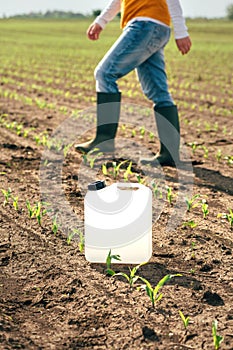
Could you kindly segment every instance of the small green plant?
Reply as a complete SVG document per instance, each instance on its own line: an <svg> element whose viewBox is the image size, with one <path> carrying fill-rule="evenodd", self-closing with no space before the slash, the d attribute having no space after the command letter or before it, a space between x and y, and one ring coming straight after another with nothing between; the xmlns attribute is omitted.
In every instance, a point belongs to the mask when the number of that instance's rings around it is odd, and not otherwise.
<svg viewBox="0 0 233 350"><path fill-rule="evenodd" d="M131 132L131 136L134 137L136 136L136 130L134 128Z"/></svg>
<svg viewBox="0 0 233 350"><path fill-rule="evenodd" d="M201 207L203 214L203 218L206 219L208 214L209 214L208 204L207 203L205 199L203 199L202 202Z"/></svg>
<svg viewBox="0 0 233 350"><path fill-rule="evenodd" d="M12 196L13 204L14 209L15 209L17 212L19 208L18 203L18 196L14 196L16 197Z"/></svg>
<svg viewBox="0 0 233 350"><path fill-rule="evenodd" d="M136 175L137 180L139 184L144 184L144 183L146 180L146 178L143 179L139 173L138 175Z"/></svg>
<svg viewBox="0 0 233 350"><path fill-rule="evenodd" d="M216 158L219 163L220 162L222 158L222 151L220 149L217 151Z"/></svg>
<svg viewBox="0 0 233 350"><path fill-rule="evenodd" d="M125 172L124 173L123 178L124 176L124 181L128 181L129 174L130 175L134 174L133 173L131 169L132 167L132 161L131 161L128 166Z"/></svg>
<svg viewBox="0 0 233 350"><path fill-rule="evenodd" d="M233 210L229 209L229 213L220 213L216 216L219 218L221 217L222 219L226 219L229 223L230 224L230 228L233 229Z"/></svg>
<svg viewBox="0 0 233 350"><path fill-rule="evenodd" d="M30 202L29 202L27 199L26 204L28 211L29 218L33 218L33 217L35 214L35 208L31 206Z"/></svg>
<svg viewBox="0 0 233 350"><path fill-rule="evenodd" d="M209 151L207 147L206 146L202 146L202 148L204 151L204 158L206 158L207 160L209 153Z"/></svg>
<svg viewBox="0 0 233 350"><path fill-rule="evenodd" d="M196 148L197 150L198 144L195 142L191 142L193 143L188 143L189 147L190 145L192 149L192 153L195 154Z"/></svg>
<svg viewBox="0 0 233 350"><path fill-rule="evenodd" d="M114 271L110 270L110 272L112 275L113 276L121 276L125 278L129 283L130 288L134 287L133 286L139 278L139 274L138 276L137 273L138 270L141 266L146 264L147 263L142 263L131 269L129 266L129 275L126 275L128 274L122 272L116 273Z"/></svg>
<svg viewBox="0 0 233 350"><path fill-rule="evenodd" d="M233 165L233 156L225 156L224 159L227 160L227 165L230 165L228 166Z"/></svg>
<svg viewBox="0 0 233 350"><path fill-rule="evenodd" d="M193 209L199 205L199 200L197 203L197 199L201 196L198 194L194 195L192 198L188 199L186 196L185 201L185 202L187 206L187 211L189 212Z"/></svg>
<svg viewBox="0 0 233 350"><path fill-rule="evenodd" d="M108 175L108 170L106 164L102 164L102 171L103 175L106 175L104 176Z"/></svg>
<svg viewBox="0 0 233 350"><path fill-rule="evenodd" d="M113 260L121 261L120 255L113 254L112 256L111 250L112 249L110 249L106 259L106 272L111 275L114 275L115 273L112 269L111 267L112 261Z"/></svg>
<svg viewBox="0 0 233 350"><path fill-rule="evenodd" d="M172 190L172 188L168 186L167 189L167 199L170 205L172 205L173 198L174 196Z"/></svg>
<svg viewBox="0 0 233 350"><path fill-rule="evenodd" d="M35 216L40 227L42 224L42 217L47 213L47 209L42 209L42 206L46 204L47 203L42 202L38 202L33 206L32 207L30 203L27 199L26 204L28 210L29 218L33 218Z"/></svg>
<svg viewBox="0 0 233 350"><path fill-rule="evenodd" d="M145 283L146 284L139 287L140 289L144 289L149 297L152 303L152 307L154 308L156 303L163 297L163 294L158 291L163 287L165 283L169 282L173 277L182 276L181 274L177 274L173 275L169 274L162 278L154 288L151 285L149 281L141 277L140 276L141 281Z"/></svg>
<svg viewBox="0 0 233 350"><path fill-rule="evenodd" d="M143 138L145 135L145 127L143 126L141 127L140 128L140 135L142 136L139 136Z"/></svg>
<svg viewBox="0 0 233 350"><path fill-rule="evenodd" d="M121 161L118 165L117 162L113 161L115 162L112 162L113 169L112 174L114 179L116 179L118 177L120 170L121 166L127 162L129 161L127 160L123 160L125 161Z"/></svg>
<svg viewBox="0 0 233 350"><path fill-rule="evenodd" d="M35 214L37 221L40 227L42 224L42 217L47 213L47 209L42 210L44 209L42 209L42 205L46 203L38 202L37 202L35 206Z"/></svg>
<svg viewBox="0 0 233 350"><path fill-rule="evenodd" d="M78 234L79 239L78 246L80 252L82 253L84 249L85 243L84 235L82 231L79 229L74 229L68 234L67 239L67 244L70 245L72 240L76 234L77 236Z"/></svg>
<svg viewBox="0 0 233 350"><path fill-rule="evenodd" d="M181 310L179 310L179 314L183 323L184 327L187 328L189 324L190 320L190 317L189 316L187 317L186 318Z"/></svg>
<svg viewBox="0 0 233 350"><path fill-rule="evenodd" d="M6 189L8 190L1 189L2 194L3 192L4 198L3 206L5 206L9 203L9 199L10 199L12 193L11 188Z"/></svg>
<svg viewBox="0 0 233 350"><path fill-rule="evenodd" d="M57 222L57 215L55 215L53 219L52 226L52 231L54 234L55 236L57 234L58 230L58 226L59 226Z"/></svg>
<svg viewBox="0 0 233 350"><path fill-rule="evenodd" d="M217 334L217 328L218 324L217 320L214 320L212 324L212 333L213 339L215 350L218 350L220 347L220 345L224 339L224 337Z"/></svg>
<svg viewBox="0 0 233 350"><path fill-rule="evenodd" d="M162 198L162 191L163 190L159 189L159 184L154 182L152 184L152 191L155 197L157 198L159 198L157 197Z"/></svg>
<svg viewBox="0 0 233 350"><path fill-rule="evenodd" d="M95 162L97 158L103 155L103 152L97 152L100 150L97 148L95 148L89 152L88 153L86 157L86 161L88 161L91 169L95 168L94 167Z"/></svg>
<svg viewBox="0 0 233 350"><path fill-rule="evenodd" d="M196 227L197 226L197 222L196 224L194 220L189 220L191 221L185 222L181 225L184 227L190 227L192 229Z"/></svg>

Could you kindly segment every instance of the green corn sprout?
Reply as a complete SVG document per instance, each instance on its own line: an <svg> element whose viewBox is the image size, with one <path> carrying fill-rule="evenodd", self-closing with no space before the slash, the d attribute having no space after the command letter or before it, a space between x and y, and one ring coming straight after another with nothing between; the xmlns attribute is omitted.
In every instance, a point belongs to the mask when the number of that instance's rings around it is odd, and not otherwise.
<svg viewBox="0 0 233 350"><path fill-rule="evenodd" d="M55 236L57 234L58 230L57 215L55 215L53 219L52 226L52 231L54 234Z"/></svg>
<svg viewBox="0 0 233 350"><path fill-rule="evenodd" d="M204 158L206 158L207 160L209 153L209 151L207 147L206 146L202 146L202 148L204 151Z"/></svg>
<svg viewBox="0 0 233 350"><path fill-rule="evenodd" d="M205 219L209 213L208 205L205 200L202 200L202 204L201 207L203 214L203 218Z"/></svg>
<svg viewBox="0 0 233 350"><path fill-rule="evenodd" d="M103 175L106 175L104 176L108 175L108 170L106 164L103 164L102 167L102 171Z"/></svg>
<svg viewBox="0 0 233 350"><path fill-rule="evenodd" d="M115 162L116 161L112 162L113 167L113 171L112 174L115 180L119 174L120 169L123 164L129 161L127 160L125 160L121 162L117 165L117 163Z"/></svg>
<svg viewBox="0 0 233 350"><path fill-rule="evenodd" d="M130 175L134 174L133 173L131 170L132 165L132 161L131 161L128 166L123 176L124 177L124 181L128 181L129 174Z"/></svg>
<svg viewBox="0 0 233 350"><path fill-rule="evenodd" d="M231 230L233 227L233 210L229 209L229 214L227 213L220 213L216 216L219 218L220 217L227 220L229 222Z"/></svg>
<svg viewBox="0 0 233 350"><path fill-rule="evenodd" d="M187 207L187 211L190 212L191 210L192 209L193 209L199 205L199 202L195 202L197 201L195 200L201 196L198 194L196 195L195 195L190 199L189 200L186 196L185 200Z"/></svg>
<svg viewBox="0 0 233 350"><path fill-rule="evenodd" d="M120 255L112 255L111 253L111 249L110 249L106 259L106 273L111 274L109 275L114 275L115 273L111 268L112 260L122 261L121 260Z"/></svg>
<svg viewBox="0 0 233 350"><path fill-rule="evenodd" d="M3 206L7 206L5 205L9 203L9 198L10 198L12 193L11 188L8 188L8 190L1 189L2 194L3 192L4 198Z"/></svg>
<svg viewBox="0 0 233 350"><path fill-rule="evenodd" d="M218 324L217 320L214 320L212 326L212 333L213 339L215 350L218 350L220 347L220 345L224 339L224 337L217 334L217 328Z"/></svg>
<svg viewBox="0 0 233 350"><path fill-rule="evenodd" d="M129 283L130 288L134 287L133 286L140 277L137 275L136 274L138 270L141 266L146 264L146 262L145 262L138 265L131 269L130 267L129 270L129 275L126 275L128 274L122 272L116 273L114 271L110 270L110 272L112 275L113 276L121 276L125 278Z"/></svg>
<svg viewBox="0 0 233 350"><path fill-rule="evenodd" d="M152 141L154 138L154 134L155 133L151 132L149 134L149 139Z"/></svg>
<svg viewBox="0 0 233 350"><path fill-rule="evenodd" d="M159 196L161 199L162 197L162 189L161 191L158 187L158 184L153 182L152 185L152 189L153 193L156 198Z"/></svg>
<svg viewBox="0 0 233 350"><path fill-rule="evenodd" d="M19 209L18 204L18 196L14 197L15 196L12 196L13 204L14 209L17 211Z"/></svg>
<svg viewBox="0 0 233 350"><path fill-rule="evenodd" d="M172 205L173 196L172 189L171 187L167 187L167 199L170 205Z"/></svg>
<svg viewBox="0 0 233 350"><path fill-rule="evenodd" d="M76 234L79 236L79 244L78 242L79 251L82 253L83 252L85 243L84 236L81 230L77 229L73 229L72 232L69 233L67 237L67 243L69 246L73 238Z"/></svg>
<svg viewBox="0 0 233 350"><path fill-rule="evenodd" d="M216 158L219 163L222 157L222 151L220 149L217 151Z"/></svg>
<svg viewBox="0 0 233 350"><path fill-rule="evenodd" d="M197 222L196 224L194 220L189 220L191 221L185 222L181 225L184 227L189 227L193 229L194 228L197 226Z"/></svg>
<svg viewBox="0 0 233 350"><path fill-rule="evenodd" d="M163 297L163 293L159 293L159 291L164 285L166 283L171 280L171 278L179 276L183 276L181 274L177 274L173 275L169 274L162 278L154 288L151 285L149 281L144 278L140 277L140 279L146 284L142 286L141 285L140 289L144 289L149 297L152 303L152 306L155 307L155 304Z"/></svg>
<svg viewBox="0 0 233 350"><path fill-rule="evenodd" d="M134 137L136 136L136 130L134 128L131 133L131 136Z"/></svg>
<svg viewBox="0 0 233 350"><path fill-rule="evenodd" d="M184 327L187 328L189 324L190 320L190 317L189 316L187 317L186 318L181 310L179 310L179 314L183 323Z"/></svg>
<svg viewBox="0 0 233 350"><path fill-rule="evenodd" d="M42 216L44 216L47 212L47 210L46 209L42 210L42 205L46 203L37 202L35 206L35 214L37 221L40 227L42 223Z"/></svg>
<svg viewBox="0 0 233 350"><path fill-rule="evenodd" d="M28 200L27 199L26 204L28 210L29 218L31 218L35 215L35 211L34 206L33 208Z"/></svg>
<svg viewBox="0 0 233 350"><path fill-rule="evenodd" d="M140 129L140 133L141 137L144 137L145 135L145 128L143 125Z"/></svg>
<svg viewBox="0 0 233 350"><path fill-rule="evenodd" d="M139 184L143 184L146 180L146 178L143 179L140 175L139 173L138 175L136 175L137 180Z"/></svg>

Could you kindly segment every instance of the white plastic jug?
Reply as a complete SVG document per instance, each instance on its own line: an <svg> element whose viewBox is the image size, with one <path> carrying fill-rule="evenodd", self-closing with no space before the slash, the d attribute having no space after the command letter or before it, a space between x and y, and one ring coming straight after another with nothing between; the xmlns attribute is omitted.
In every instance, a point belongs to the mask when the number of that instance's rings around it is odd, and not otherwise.
<svg viewBox="0 0 233 350"><path fill-rule="evenodd" d="M122 263L137 264L148 261L152 254L152 193L150 189L142 184L134 183L115 183L106 187L105 181L96 181L88 186L88 190L84 200L85 222L85 256L88 261L92 262L105 263L109 252L111 249L111 255L119 255L122 261L112 260L113 263Z"/></svg>

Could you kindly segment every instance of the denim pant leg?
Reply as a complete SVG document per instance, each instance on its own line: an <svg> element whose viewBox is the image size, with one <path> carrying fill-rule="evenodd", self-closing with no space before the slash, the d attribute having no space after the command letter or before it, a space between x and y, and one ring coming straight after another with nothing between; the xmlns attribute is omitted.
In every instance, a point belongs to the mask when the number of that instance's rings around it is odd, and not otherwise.
<svg viewBox="0 0 233 350"><path fill-rule="evenodd" d="M162 48L156 52L152 55L137 68L137 73L143 92L147 97L149 99L153 101L158 107L162 107L174 105L173 100L168 90L167 77L165 69L164 54L164 49Z"/></svg>
<svg viewBox="0 0 233 350"><path fill-rule="evenodd" d="M134 21L126 27L118 39L99 63L95 70L96 88L97 92L114 93L118 92L117 80L143 64L151 56L165 46L169 39L170 33L170 28L161 25L150 21ZM146 78L146 71L139 75L142 75L144 82Z"/></svg>

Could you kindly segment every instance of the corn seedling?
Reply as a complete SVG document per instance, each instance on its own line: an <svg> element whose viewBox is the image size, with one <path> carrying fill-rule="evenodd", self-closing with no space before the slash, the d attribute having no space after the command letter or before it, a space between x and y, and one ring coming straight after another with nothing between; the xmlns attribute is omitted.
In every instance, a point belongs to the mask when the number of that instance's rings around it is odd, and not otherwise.
<svg viewBox="0 0 233 350"><path fill-rule="evenodd" d="M128 181L129 174L130 175L134 174L133 173L131 170L132 165L132 161L131 161L128 166L125 172L124 173L123 178L124 176L124 181Z"/></svg>
<svg viewBox="0 0 233 350"><path fill-rule="evenodd" d="M230 166L231 165L233 165L233 156L227 156L223 158L226 160L227 160L227 164Z"/></svg>
<svg viewBox="0 0 233 350"><path fill-rule="evenodd" d="M172 192L172 188L171 187L167 187L167 199L170 205L172 205L173 198L174 196Z"/></svg>
<svg viewBox="0 0 233 350"><path fill-rule="evenodd" d="M189 220L191 221L185 222L181 225L184 227L190 227L192 229L196 227L197 226L197 222L196 224L194 220Z"/></svg>
<svg viewBox="0 0 233 350"><path fill-rule="evenodd" d="M99 150L98 148L94 148L94 149L90 151L87 155L87 161L89 161L90 168L92 169L94 168L94 164L96 160L98 157L103 155L103 152L98 152L97 154L98 149Z"/></svg>
<svg viewBox="0 0 233 350"><path fill-rule="evenodd" d="M102 171L103 175L107 176L108 174L108 170L106 164L103 164L102 167Z"/></svg>
<svg viewBox="0 0 233 350"><path fill-rule="evenodd" d="M111 249L110 249L106 259L106 273L111 274L109 275L114 275L115 273L112 269L111 267L112 261L113 260L121 261L120 255L112 255L111 253Z"/></svg>
<svg viewBox="0 0 233 350"><path fill-rule="evenodd" d="M185 328L187 328L189 324L190 318L189 316L187 317L186 318L181 310L179 310L179 314Z"/></svg>
<svg viewBox="0 0 233 350"><path fill-rule="evenodd" d="M5 205L9 203L9 199L11 196L11 188L6 189L8 190L1 189L2 194L3 192L4 198L3 206L7 206Z"/></svg>
<svg viewBox="0 0 233 350"><path fill-rule="evenodd" d="M227 213L219 213L217 216L218 218L222 217L220 218L225 219L229 222L231 230L233 227L233 210L229 209L229 214Z"/></svg>
<svg viewBox="0 0 233 350"><path fill-rule="evenodd" d="M209 154L209 151L207 147L206 146L202 146L202 148L204 151L204 158L207 159Z"/></svg>
<svg viewBox="0 0 233 350"><path fill-rule="evenodd" d="M84 236L81 230L77 229L73 229L72 232L69 233L67 237L67 243L69 246L72 240L75 235L78 235L79 239L78 245L79 251L82 253L83 252L85 243Z"/></svg>
<svg viewBox="0 0 233 350"><path fill-rule="evenodd" d="M149 281L141 277L140 276L141 281L145 283L145 285L140 286L139 289L144 289L149 297L152 303L152 307L154 308L156 303L161 300L161 299L163 296L163 294L158 291L163 287L165 283L169 282L173 277L182 276L181 274L177 274L173 275L169 274L162 278L154 288L151 285Z"/></svg>
<svg viewBox="0 0 233 350"><path fill-rule="evenodd" d="M55 215L53 219L52 226L52 231L54 234L55 236L57 234L58 230L57 215Z"/></svg>
<svg viewBox="0 0 233 350"><path fill-rule="evenodd" d="M119 174L121 166L129 160L125 160L121 162L117 165L118 164L114 161L115 162L112 162L113 169L112 174L115 180Z"/></svg>
<svg viewBox="0 0 233 350"><path fill-rule="evenodd" d="M220 149L217 151L216 158L219 163L220 162L222 158L222 151Z"/></svg>
<svg viewBox="0 0 233 350"><path fill-rule="evenodd" d="M190 199L189 200L186 196L185 201L185 202L187 206L187 211L189 212L193 209L199 205L199 202L195 201L201 196L198 194L196 195L195 195Z"/></svg>
<svg viewBox="0 0 233 350"><path fill-rule="evenodd" d="M67 244L70 245L72 240L76 233L74 231L70 232L67 236Z"/></svg>
<svg viewBox="0 0 233 350"><path fill-rule="evenodd" d="M143 126L141 127L140 128L140 135L142 136L139 136L143 138L145 135L145 127Z"/></svg>
<svg viewBox="0 0 233 350"><path fill-rule="evenodd" d="M35 214L37 221L40 227L42 223L42 218L47 212L47 211L45 208L43 211L42 206L42 205L46 203L37 202L35 206Z"/></svg>
<svg viewBox="0 0 233 350"><path fill-rule="evenodd" d="M206 218L209 213L208 204L207 205L206 200L202 200L201 208L203 213L203 218L206 219Z"/></svg>
<svg viewBox="0 0 233 350"><path fill-rule="evenodd" d="M18 196L14 197L15 196L12 196L13 204L14 209L17 211L19 209L18 204Z"/></svg>
<svg viewBox="0 0 233 350"><path fill-rule="evenodd" d="M196 148L197 150L198 144L195 142L191 142L193 143L188 143L189 147L190 145L192 149L192 153L195 154Z"/></svg>
<svg viewBox="0 0 233 350"><path fill-rule="evenodd" d="M136 130L134 128L131 133L131 136L134 137L136 136Z"/></svg>
<svg viewBox="0 0 233 350"><path fill-rule="evenodd" d="M152 131L151 133L150 131L149 136L150 141L153 141L154 137L154 133Z"/></svg>
<svg viewBox="0 0 233 350"><path fill-rule="evenodd" d="M224 339L224 337L217 334L217 328L218 324L217 320L214 320L212 326L212 333L213 339L215 350L218 350L220 347L220 345Z"/></svg>
<svg viewBox="0 0 233 350"><path fill-rule="evenodd" d="M28 211L29 218L33 218L33 217L35 214L35 208L31 206L30 202L29 202L27 199L26 204Z"/></svg>
<svg viewBox="0 0 233 350"><path fill-rule="evenodd" d="M162 190L160 189L159 188L157 183L153 182L152 185L152 191L155 197L157 198L159 195L159 198L162 198Z"/></svg>
<svg viewBox="0 0 233 350"><path fill-rule="evenodd" d="M142 263L138 265L131 269L130 267L129 270L129 275L126 275L128 274L122 272L116 273L115 272L110 269L110 273L112 271L112 276L121 276L125 278L129 283L130 288L134 287L133 286L140 277L136 274L138 270L141 266L146 264L147 263Z"/></svg>
<svg viewBox="0 0 233 350"><path fill-rule="evenodd" d="M146 180L146 178L143 179L140 175L139 173L136 177L139 184L144 184L144 183Z"/></svg>
<svg viewBox="0 0 233 350"><path fill-rule="evenodd" d="M43 211L42 206L43 205L47 203L44 203L38 202L33 206L32 207L29 201L26 201L26 205L28 210L29 218L33 218L35 216L40 227L42 223L42 218L47 212L47 210L45 208Z"/></svg>

